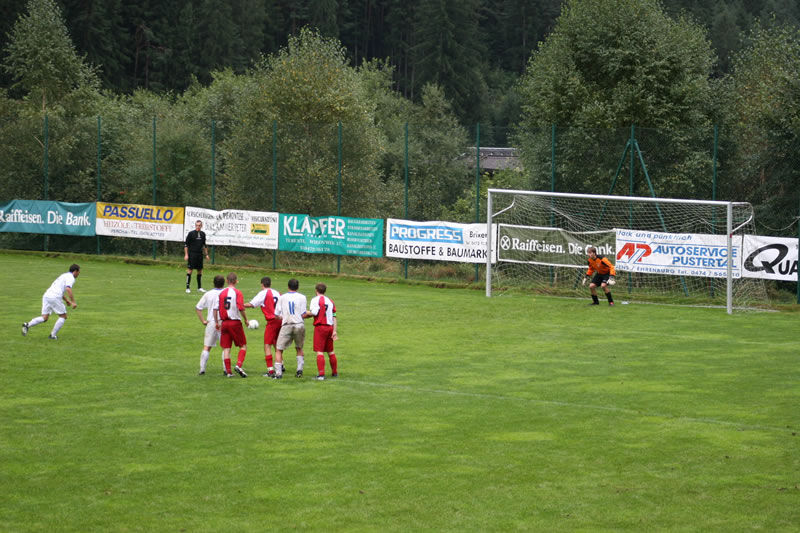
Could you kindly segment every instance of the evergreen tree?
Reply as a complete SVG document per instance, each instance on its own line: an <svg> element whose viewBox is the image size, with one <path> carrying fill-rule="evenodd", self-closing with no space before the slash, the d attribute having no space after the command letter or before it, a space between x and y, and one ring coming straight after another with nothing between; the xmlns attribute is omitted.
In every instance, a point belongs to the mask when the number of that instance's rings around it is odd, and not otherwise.
<svg viewBox="0 0 800 533"><path fill-rule="evenodd" d="M487 90L484 74L487 67L485 59L486 51L479 25L481 0L464 0L460 2L450 2L446 0L421 0L416 15L416 43L414 47L415 63L415 85L421 87L428 83L439 84L444 90L446 97L452 101L453 109L466 125L482 121L486 117L485 101Z"/></svg>

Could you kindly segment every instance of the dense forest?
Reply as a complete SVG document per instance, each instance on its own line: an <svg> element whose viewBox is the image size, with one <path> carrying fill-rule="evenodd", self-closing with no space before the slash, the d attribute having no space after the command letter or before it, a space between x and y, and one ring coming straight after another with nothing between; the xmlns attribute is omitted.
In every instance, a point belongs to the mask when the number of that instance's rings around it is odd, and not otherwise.
<svg viewBox="0 0 800 533"><path fill-rule="evenodd" d="M322 36L340 40L354 67L372 59L388 60L393 67L394 89L407 98L420 100L422 87L431 81L441 86L463 125L480 123L504 127L515 120L517 110L508 94L515 81L523 74L531 54L552 30L564 0L188 0L125 2L121 0L57 0L78 53L85 56L87 63L100 67L98 74L104 88L127 94L138 88L181 93L195 80L208 85L213 71L231 67L235 73L242 73L263 55L274 54L305 26L318 29ZM683 13L704 27L717 57L713 74L718 77L730 72L732 56L742 47L741 37L759 20L768 27L773 21L800 27L800 3L795 0L663 0L664 12L676 17ZM9 31L26 6L28 0L5 0L0 8L0 49L4 48ZM0 87L8 87L12 79L0 69Z"/></svg>

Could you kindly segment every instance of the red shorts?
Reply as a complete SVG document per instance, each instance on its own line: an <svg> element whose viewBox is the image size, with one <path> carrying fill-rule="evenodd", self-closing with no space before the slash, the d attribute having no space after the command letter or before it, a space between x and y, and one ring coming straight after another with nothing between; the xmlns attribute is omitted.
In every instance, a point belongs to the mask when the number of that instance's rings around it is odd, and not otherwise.
<svg viewBox="0 0 800 533"><path fill-rule="evenodd" d="M224 320L221 327L220 342L221 348L226 349L231 348L232 344L234 344L238 347L246 346L246 339L241 320Z"/></svg>
<svg viewBox="0 0 800 533"><path fill-rule="evenodd" d="M276 345L278 337L282 324L282 319L278 317L271 319L267 319L267 323L265 327L264 336L264 345Z"/></svg>
<svg viewBox="0 0 800 533"><path fill-rule="evenodd" d="M313 348L315 352L326 352L330 353L334 351L333 330L333 326L329 325L319 325L314 328Z"/></svg>

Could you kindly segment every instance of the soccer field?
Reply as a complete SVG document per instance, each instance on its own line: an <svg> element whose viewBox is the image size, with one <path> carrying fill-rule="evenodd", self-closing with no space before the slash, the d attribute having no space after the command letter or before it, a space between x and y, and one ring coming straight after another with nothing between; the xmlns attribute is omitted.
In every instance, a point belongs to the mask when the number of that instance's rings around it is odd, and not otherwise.
<svg viewBox="0 0 800 533"><path fill-rule="evenodd" d="M588 301L517 294L486 298L483 292L299 275L301 291L311 298L316 281L325 281L338 310L340 340L336 344L340 377L316 383L309 320L305 378L295 379L294 348L286 352L287 377L280 381L266 379L261 330L248 332L247 379L222 377L219 347L213 349L206 376L197 376L204 331L193 310L200 294L184 294L184 268L0 253L2 288L0 378L0 531L399 531L797 531L800 526L800 348L800 313L727 313L723 310L651 305L587 306ZM47 339L54 318L22 337L19 325L40 313L42 292L74 261L82 266L74 288L77 304L55 342ZM238 270L246 301L258 291L261 275L272 275L274 287L283 292L290 274ZM213 275L229 271L207 265L203 285L211 287Z"/></svg>

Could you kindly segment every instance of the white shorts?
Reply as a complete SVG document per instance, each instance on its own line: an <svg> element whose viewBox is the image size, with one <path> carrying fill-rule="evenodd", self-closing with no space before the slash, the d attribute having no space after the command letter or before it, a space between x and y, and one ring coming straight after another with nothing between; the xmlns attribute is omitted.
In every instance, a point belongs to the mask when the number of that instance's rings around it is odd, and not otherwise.
<svg viewBox="0 0 800 533"><path fill-rule="evenodd" d="M298 350L303 348L305 335L305 329L304 324L286 325L282 326L277 340L276 347L279 350L286 350L294 340L295 346Z"/></svg>
<svg viewBox="0 0 800 533"><path fill-rule="evenodd" d="M211 319L206 326L204 337L204 346L215 347L218 343L220 336L220 331L216 327L216 322Z"/></svg>
<svg viewBox="0 0 800 533"><path fill-rule="evenodd" d="M66 314L67 310L63 299L59 298L48 298L43 296L42 301L42 308L41 315L57 314L59 315Z"/></svg>

